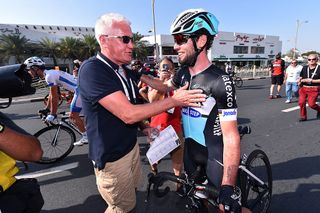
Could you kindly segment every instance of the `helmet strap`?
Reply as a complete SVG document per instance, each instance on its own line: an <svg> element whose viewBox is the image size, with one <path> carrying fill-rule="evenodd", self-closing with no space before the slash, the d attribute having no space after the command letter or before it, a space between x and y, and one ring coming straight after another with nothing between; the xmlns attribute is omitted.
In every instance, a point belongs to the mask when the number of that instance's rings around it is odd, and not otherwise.
<svg viewBox="0 0 320 213"><path fill-rule="evenodd" d="M191 62L191 63L188 64L188 66L192 66L190 67L194 66L197 60L197 58L199 55L203 50L206 46L207 45L205 45L199 49L197 47L196 42L196 38L191 38L195 52L195 53Z"/></svg>

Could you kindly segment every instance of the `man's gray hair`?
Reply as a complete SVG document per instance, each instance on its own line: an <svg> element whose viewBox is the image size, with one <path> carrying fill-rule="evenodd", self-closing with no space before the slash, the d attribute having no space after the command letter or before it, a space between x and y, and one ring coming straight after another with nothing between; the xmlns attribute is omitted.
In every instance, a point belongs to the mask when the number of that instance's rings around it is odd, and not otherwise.
<svg viewBox="0 0 320 213"><path fill-rule="evenodd" d="M99 44L100 44L99 38L101 35L108 34L111 30L111 29L113 22L119 22L124 21L130 25L131 25L131 23L127 18L120 14L116 13L108 13L99 17L96 22L95 27L95 37Z"/></svg>

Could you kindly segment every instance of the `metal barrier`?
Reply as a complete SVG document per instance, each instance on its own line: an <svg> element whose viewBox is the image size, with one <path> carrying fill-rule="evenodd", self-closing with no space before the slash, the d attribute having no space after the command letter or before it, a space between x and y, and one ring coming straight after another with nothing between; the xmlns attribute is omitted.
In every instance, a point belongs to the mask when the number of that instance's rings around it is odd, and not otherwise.
<svg viewBox="0 0 320 213"><path fill-rule="evenodd" d="M271 73L270 68L258 68L254 69L240 69L235 71L239 77L244 78L253 78L270 77L271 75Z"/></svg>

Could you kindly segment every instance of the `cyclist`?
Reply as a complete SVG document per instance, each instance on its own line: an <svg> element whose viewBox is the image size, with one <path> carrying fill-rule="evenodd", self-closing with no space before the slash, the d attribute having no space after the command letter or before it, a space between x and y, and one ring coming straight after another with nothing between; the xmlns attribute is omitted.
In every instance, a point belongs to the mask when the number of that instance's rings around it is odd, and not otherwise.
<svg viewBox="0 0 320 213"><path fill-rule="evenodd" d="M235 184L240 158L240 138L237 126L237 106L234 86L229 76L210 62L207 56L208 49L211 48L213 40L218 31L218 21L214 15L201 9L191 9L180 13L171 26L170 30L175 42L174 49L178 52L179 62L182 66L180 70L176 73L171 81L166 85L155 79L147 75L141 75L140 80L159 90L168 91L180 87L189 82L189 89L201 88L208 97L201 108L185 107L182 110L183 127L185 136L185 149L184 164L186 172L190 174L194 173L196 167L194 159L205 157L207 161L206 173L210 184L214 184L220 191L219 198L219 208L223 212L238 205L237 201L233 199Z"/></svg>
<svg viewBox="0 0 320 213"><path fill-rule="evenodd" d="M30 74L33 78L38 77L42 79L44 78L46 82L50 88L50 93L47 108L38 112L43 113L51 113L46 116L46 121L52 122L56 119L57 115L56 115L58 107L58 87L62 87L68 91L75 92L70 106L70 118L75 124L82 133L82 137L79 141L74 143L74 145L82 145L89 142L88 141L83 120L80 117L80 113L82 106L80 97L79 92L77 88L77 81L74 76L62 71L58 70L45 70L45 64L40 58L36 57L31 57L26 59L24 63L27 67L26 68Z"/></svg>

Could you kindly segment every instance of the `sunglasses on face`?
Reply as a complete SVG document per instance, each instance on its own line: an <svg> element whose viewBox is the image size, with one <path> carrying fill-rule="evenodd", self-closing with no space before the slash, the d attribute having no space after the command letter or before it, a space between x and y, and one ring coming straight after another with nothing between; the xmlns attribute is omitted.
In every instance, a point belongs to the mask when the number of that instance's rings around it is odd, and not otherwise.
<svg viewBox="0 0 320 213"><path fill-rule="evenodd" d="M308 61L316 61L318 59L314 58L309 58Z"/></svg>
<svg viewBox="0 0 320 213"><path fill-rule="evenodd" d="M110 38L121 38L123 43L128 44L130 41L133 42L133 37L127 36L117 36L103 35L104 36Z"/></svg>
<svg viewBox="0 0 320 213"><path fill-rule="evenodd" d="M189 38L193 38L197 36L193 35L188 35L176 34L178 35L173 35L174 39L174 42L178 45L182 45L186 43L187 43Z"/></svg>

